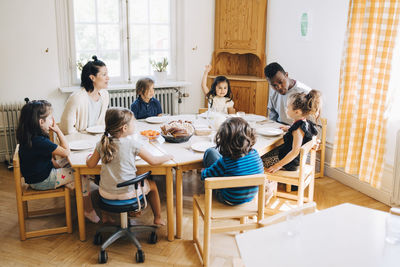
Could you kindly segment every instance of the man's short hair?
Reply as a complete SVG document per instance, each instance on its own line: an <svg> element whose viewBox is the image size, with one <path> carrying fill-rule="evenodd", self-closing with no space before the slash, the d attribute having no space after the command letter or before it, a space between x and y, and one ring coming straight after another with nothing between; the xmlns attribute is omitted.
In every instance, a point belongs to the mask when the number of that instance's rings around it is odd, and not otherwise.
<svg viewBox="0 0 400 267"><path fill-rule="evenodd" d="M268 64L264 69L264 73L267 78L270 79L274 77L278 71L281 71L282 73L286 73L285 72L281 65L276 62L275 62Z"/></svg>

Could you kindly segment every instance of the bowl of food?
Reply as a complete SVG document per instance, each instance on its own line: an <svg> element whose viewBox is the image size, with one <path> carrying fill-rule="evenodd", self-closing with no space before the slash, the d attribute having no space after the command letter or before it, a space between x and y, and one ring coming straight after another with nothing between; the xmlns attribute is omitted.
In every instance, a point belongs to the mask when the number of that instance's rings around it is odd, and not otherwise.
<svg viewBox="0 0 400 267"><path fill-rule="evenodd" d="M144 130L146 131L142 131L139 133L143 136L148 138L148 140L153 140L157 139L160 134L160 132L153 130Z"/></svg>
<svg viewBox="0 0 400 267"><path fill-rule="evenodd" d="M189 121L185 121L180 120L176 121L172 121L168 123L161 126L161 135L165 140L166 142L175 143L180 143L188 141L192 136L194 132L194 128L191 122Z"/></svg>

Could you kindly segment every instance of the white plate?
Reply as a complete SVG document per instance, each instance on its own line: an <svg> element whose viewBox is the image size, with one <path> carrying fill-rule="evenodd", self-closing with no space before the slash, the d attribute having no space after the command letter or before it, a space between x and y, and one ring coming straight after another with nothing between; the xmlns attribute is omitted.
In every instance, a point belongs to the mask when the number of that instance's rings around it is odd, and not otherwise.
<svg viewBox="0 0 400 267"><path fill-rule="evenodd" d="M257 122L262 121L268 119L264 116L252 114L245 114L245 116L243 117L246 121L253 122Z"/></svg>
<svg viewBox="0 0 400 267"><path fill-rule="evenodd" d="M105 129L105 126L103 125L95 125L97 126L88 127L86 130L86 132L95 134L104 133Z"/></svg>
<svg viewBox="0 0 400 267"><path fill-rule="evenodd" d="M149 123L158 124L163 123L167 121L167 117L163 116L152 116L154 117L149 117L144 120Z"/></svg>
<svg viewBox="0 0 400 267"><path fill-rule="evenodd" d="M283 130L275 128L260 128L256 130L257 133L264 136L277 136L283 134L284 132Z"/></svg>
<svg viewBox="0 0 400 267"><path fill-rule="evenodd" d="M89 140L76 140L78 141L73 141L69 142L69 146L71 150L83 150L90 149L95 147L95 143L93 141Z"/></svg>
<svg viewBox="0 0 400 267"><path fill-rule="evenodd" d="M211 142L205 141L201 142L198 142L191 145L191 148L195 151L201 152L205 152L208 148L216 146L215 145L215 144Z"/></svg>
<svg viewBox="0 0 400 267"><path fill-rule="evenodd" d="M227 114L226 114L219 112L206 111L206 112L199 114L198 117L205 118L207 118L207 116L210 118L215 118L213 117L220 116L226 117L229 115Z"/></svg>

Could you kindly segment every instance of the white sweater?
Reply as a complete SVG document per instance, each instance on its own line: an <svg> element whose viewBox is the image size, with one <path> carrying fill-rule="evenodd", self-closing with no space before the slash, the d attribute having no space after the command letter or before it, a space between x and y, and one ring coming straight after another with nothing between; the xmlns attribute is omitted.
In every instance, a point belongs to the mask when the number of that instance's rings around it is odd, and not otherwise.
<svg viewBox="0 0 400 267"><path fill-rule="evenodd" d="M60 126L61 131L65 134L71 134L77 132L81 132L85 130L88 126L88 119L89 95L83 87L81 90L74 93L69 97L66 103L63 113L61 117ZM99 92L102 103L102 106L100 111L100 115L97 121L96 125L105 125L105 114L108 107L109 101L109 95L107 90L103 89L99 91Z"/></svg>

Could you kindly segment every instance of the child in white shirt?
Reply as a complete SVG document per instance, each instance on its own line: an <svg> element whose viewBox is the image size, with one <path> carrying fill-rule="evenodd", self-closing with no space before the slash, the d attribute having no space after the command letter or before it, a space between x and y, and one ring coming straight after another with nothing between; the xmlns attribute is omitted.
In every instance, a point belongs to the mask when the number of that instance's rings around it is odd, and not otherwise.
<svg viewBox="0 0 400 267"><path fill-rule="evenodd" d="M208 102L208 108L222 113L229 114L235 113L235 109L233 107L234 103L232 99L233 95L231 89L229 80L224 76L217 76L214 80L211 86L211 91L207 86L207 80L208 74L213 66L209 65L206 65L205 68L204 74L203 74L201 87L207 98Z"/></svg>

